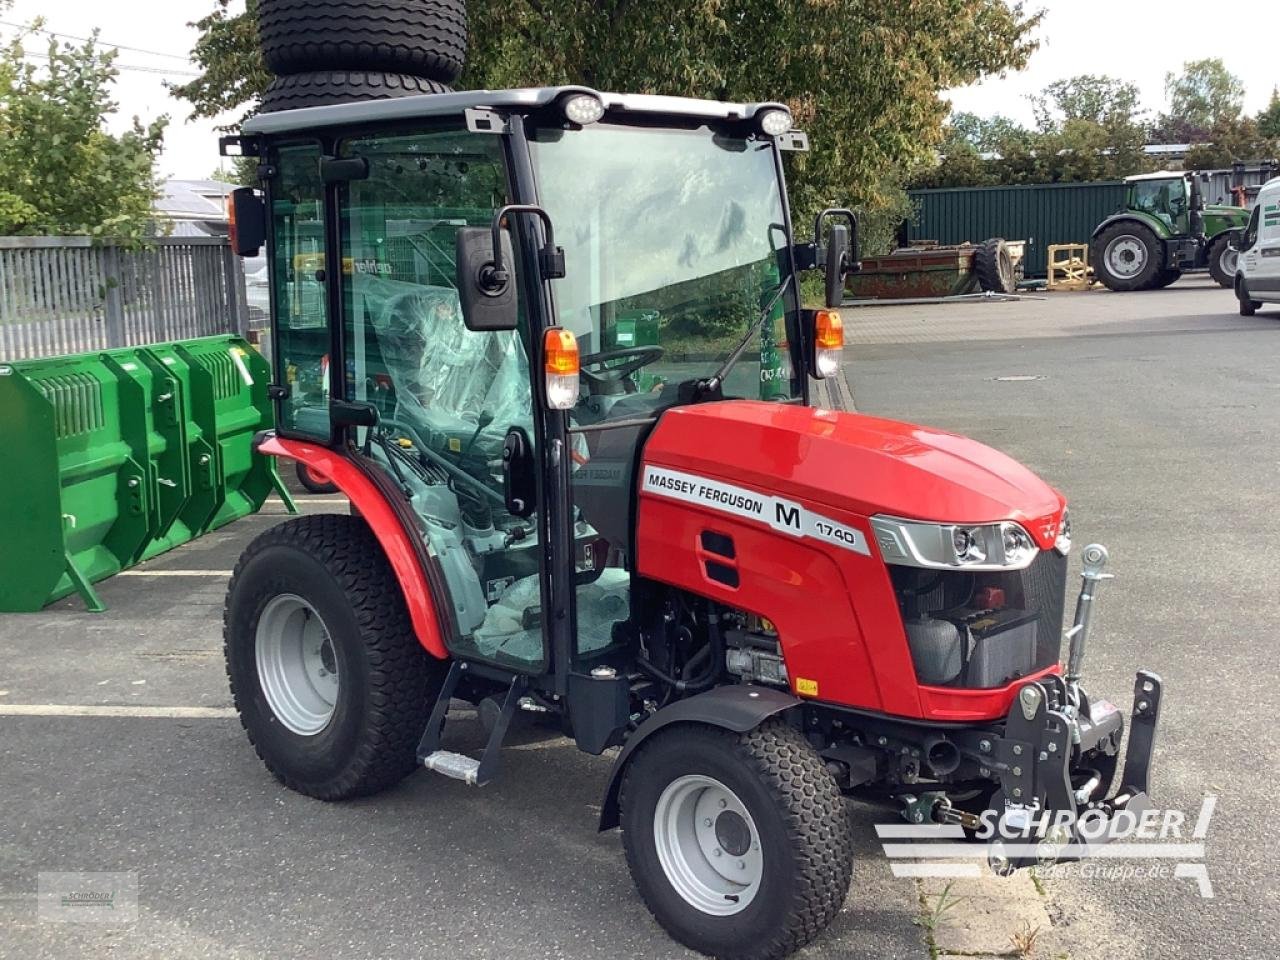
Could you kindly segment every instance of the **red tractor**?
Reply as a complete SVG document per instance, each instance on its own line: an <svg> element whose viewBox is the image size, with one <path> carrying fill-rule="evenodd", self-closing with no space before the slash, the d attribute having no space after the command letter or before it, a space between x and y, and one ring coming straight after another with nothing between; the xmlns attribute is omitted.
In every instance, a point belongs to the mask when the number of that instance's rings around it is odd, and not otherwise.
<svg viewBox="0 0 1280 960"><path fill-rule="evenodd" d="M857 262L857 220L843 209L819 215L813 242L796 243L783 174L783 152L808 148L785 106L615 94L568 87L439 94L260 114L225 148L258 158L262 189L234 196L238 252L268 251L278 429L257 439L261 453L294 460L347 495L352 513L286 520L252 542L238 565L225 603L226 658L236 705L254 748L278 780L308 796L335 801L385 790L419 767L479 785L497 776L505 733L517 718L550 720L592 755L617 747L599 828L620 828L630 872L653 915L680 943L722 958L781 958L821 933L847 897L853 858L848 796L890 805L913 820L979 827L986 812L1012 823L1043 814L1143 810L1161 681L1140 672L1128 757L1117 773L1123 716L1078 683L1092 600L1107 554L1088 546L1067 667L1059 665L1071 529L1063 496L1007 456L951 433L811 406L816 381L837 375L844 341L838 312L801 307L800 273L823 270L831 308ZM478 758L441 750L441 734L454 700L476 703L490 736ZM990 859L1000 869L1029 865L1036 857L992 844Z"/></svg>

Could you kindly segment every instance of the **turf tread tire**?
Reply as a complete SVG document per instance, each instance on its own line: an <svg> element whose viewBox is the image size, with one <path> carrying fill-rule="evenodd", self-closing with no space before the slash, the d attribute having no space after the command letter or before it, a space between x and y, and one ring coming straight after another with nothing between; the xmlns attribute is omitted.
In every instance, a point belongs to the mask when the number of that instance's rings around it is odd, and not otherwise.
<svg viewBox="0 0 1280 960"><path fill-rule="evenodd" d="M782 720L774 718L741 735L704 725L681 725L661 733L640 747L625 771L620 793L624 845L628 865L649 911L674 938L698 951L735 960L779 960L804 946L823 932L840 910L848 894L854 853L852 828L844 799L823 761L799 732ZM787 900L781 922L753 933L746 943L725 950L713 942L695 940L666 916L663 904L641 877L648 877L647 852L637 844L653 844L652 808L642 801L643 809L635 807L640 791L660 793L669 780L653 785L651 763L658 751L687 756L690 744L695 738L724 751L759 777L781 817L795 856L793 874L781 885L778 900ZM659 867L654 882L668 884ZM765 900L763 888L756 901Z"/></svg>
<svg viewBox="0 0 1280 960"><path fill-rule="evenodd" d="M1000 238L991 238L980 244L975 254L974 267L980 289L985 292L1012 294L1016 289L1016 281L1013 262L1005 240Z"/></svg>
<svg viewBox="0 0 1280 960"><path fill-rule="evenodd" d="M417 768L416 748L448 665L427 655L414 634L400 587L380 545L363 519L337 514L302 516L279 524L260 535L246 549L233 572L224 607L224 652L232 697L243 727L263 764L285 786L318 799L339 800L375 794L395 784ZM330 726L343 726L332 734L340 749L319 759L325 773L305 772L296 752L331 732L327 729L315 738L297 738L276 721L258 683L255 656L255 632L258 614L273 595L295 591L287 584L278 590L273 581L288 574L280 568L291 564L295 582L313 582L313 597L297 589L322 615L324 598L339 595L352 614L351 621L325 619L335 646L350 644L337 653L344 667L354 661L364 675L360 695L339 693L339 707Z"/></svg>
<svg viewBox="0 0 1280 960"><path fill-rule="evenodd" d="M339 69L381 71L409 74L449 84L457 80L465 63L467 43L467 20L464 0L259 0L258 33L267 69L280 75Z"/></svg>
<svg viewBox="0 0 1280 960"><path fill-rule="evenodd" d="M433 80L404 74L336 70L280 76L273 79L262 96L259 110L263 113L372 100L392 99L401 97L452 92L451 87Z"/></svg>

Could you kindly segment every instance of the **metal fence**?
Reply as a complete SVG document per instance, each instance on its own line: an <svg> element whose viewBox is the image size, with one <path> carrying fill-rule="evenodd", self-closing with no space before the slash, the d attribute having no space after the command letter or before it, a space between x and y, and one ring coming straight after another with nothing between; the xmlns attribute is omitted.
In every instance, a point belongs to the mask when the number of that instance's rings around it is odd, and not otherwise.
<svg viewBox="0 0 1280 960"><path fill-rule="evenodd" d="M0 361L47 357L229 333L246 333L248 323L243 266L225 238L205 237L158 238L136 248L97 243L86 237L0 237Z"/></svg>

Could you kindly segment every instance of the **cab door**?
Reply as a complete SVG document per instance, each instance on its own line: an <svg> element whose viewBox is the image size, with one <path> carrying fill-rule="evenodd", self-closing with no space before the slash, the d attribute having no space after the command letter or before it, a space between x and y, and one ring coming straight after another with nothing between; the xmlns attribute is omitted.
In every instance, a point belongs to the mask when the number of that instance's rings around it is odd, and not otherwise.
<svg viewBox="0 0 1280 960"><path fill-rule="evenodd" d="M478 332L465 328L457 285L455 236L462 227L489 227L497 211L511 200L503 138L474 134L460 125L418 129L381 130L341 141L332 167L341 177L335 198L342 292L341 393L346 400L376 410L378 426L356 431L356 447L406 496L430 554L428 576L447 623L446 642L455 658L484 661L526 675L544 674L549 664L543 614L544 579L539 512L517 517L506 509L502 478L502 444L513 428L535 437L529 325L523 301L517 330Z"/></svg>

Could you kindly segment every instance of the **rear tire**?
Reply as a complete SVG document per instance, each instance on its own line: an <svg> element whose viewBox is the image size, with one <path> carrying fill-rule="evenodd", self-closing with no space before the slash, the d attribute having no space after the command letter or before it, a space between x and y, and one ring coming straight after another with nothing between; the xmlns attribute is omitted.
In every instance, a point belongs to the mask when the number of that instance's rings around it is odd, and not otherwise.
<svg viewBox="0 0 1280 960"><path fill-rule="evenodd" d="M1163 247L1159 240L1149 228L1137 223L1121 222L1108 227L1094 242L1092 261L1096 277L1112 291L1126 292L1153 288L1165 268Z"/></svg>
<svg viewBox="0 0 1280 960"><path fill-rule="evenodd" d="M1157 280L1153 289L1162 289L1171 285L1181 278L1182 272L1179 270L1170 268L1163 271Z"/></svg>
<svg viewBox="0 0 1280 960"><path fill-rule="evenodd" d="M1013 261L1005 240L997 238L985 240L980 246L975 255L975 271L981 291L1008 294L1013 294L1017 288Z"/></svg>
<svg viewBox="0 0 1280 960"><path fill-rule="evenodd" d="M433 80L402 74L355 71L325 71L276 77L269 84L261 99L260 112L274 112L309 107L439 93L452 92L452 88Z"/></svg>
<svg viewBox="0 0 1280 960"><path fill-rule="evenodd" d="M706 726L682 726L658 734L639 749L625 772L620 795L624 849L634 881L653 916L673 938L691 948L713 956L735 960L777 960L815 939L838 913L848 893L853 855L851 827L843 797L823 762L804 737L783 721L773 719L742 735ZM705 806L715 817L702 818Z"/></svg>
<svg viewBox="0 0 1280 960"><path fill-rule="evenodd" d="M447 666L427 655L414 635L399 585L376 539L363 520L335 514L303 516L277 525L254 540L238 562L229 587L224 610L224 651L233 700L249 739L269 772L291 789L322 800L338 800L372 794L392 786L416 768L416 748ZM311 630L292 642L300 648L322 640L320 661L327 688L304 670L290 669L289 626L301 617Z"/></svg>
<svg viewBox="0 0 1280 960"><path fill-rule="evenodd" d="M1238 256L1237 252L1230 246L1228 234L1222 234L1212 241L1208 251L1208 268L1212 277L1222 288L1232 288L1236 271Z"/></svg>
<svg viewBox="0 0 1280 960"><path fill-rule="evenodd" d="M258 22L260 43L268 70L280 75L330 70L367 70L409 74L449 84L459 77L465 60L467 41L465 0L260 0Z"/></svg>

